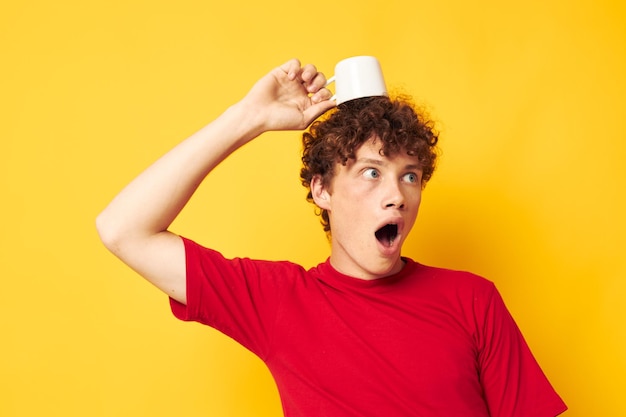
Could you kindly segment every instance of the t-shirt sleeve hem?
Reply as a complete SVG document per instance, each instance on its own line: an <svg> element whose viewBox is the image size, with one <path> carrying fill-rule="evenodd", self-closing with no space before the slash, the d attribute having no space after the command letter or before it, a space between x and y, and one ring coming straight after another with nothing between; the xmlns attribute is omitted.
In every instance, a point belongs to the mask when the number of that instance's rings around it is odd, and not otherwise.
<svg viewBox="0 0 626 417"><path fill-rule="evenodd" d="M542 408L537 414L537 416L542 417L556 417L568 410L567 405L562 401L557 402L549 404Z"/></svg>
<svg viewBox="0 0 626 417"><path fill-rule="evenodd" d="M169 298L169 302L171 311L174 316L178 319L184 321L190 321L187 305L184 304L172 298Z"/></svg>
<svg viewBox="0 0 626 417"><path fill-rule="evenodd" d="M170 308L173 315L178 319L184 321L195 321L195 313L194 309L196 304L194 297L198 294L198 289L196 288L198 284L196 281L190 279L189 267L190 263L190 257L195 256L194 248L195 242L181 236L185 247L186 269L185 280L186 278L186 304L180 302L170 297L169 300Z"/></svg>

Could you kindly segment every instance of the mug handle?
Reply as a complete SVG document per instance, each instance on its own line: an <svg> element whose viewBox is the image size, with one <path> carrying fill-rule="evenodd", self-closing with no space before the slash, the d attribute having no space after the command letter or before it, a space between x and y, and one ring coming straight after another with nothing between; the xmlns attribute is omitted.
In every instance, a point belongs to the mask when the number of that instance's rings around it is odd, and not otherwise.
<svg viewBox="0 0 626 417"><path fill-rule="evenodd" d="M334 75L328 79L325 84L324 87L328 87L329 85L335 81L335 75ZM335 94L328 100L335 101L336 99L336 94Z"/></svg>

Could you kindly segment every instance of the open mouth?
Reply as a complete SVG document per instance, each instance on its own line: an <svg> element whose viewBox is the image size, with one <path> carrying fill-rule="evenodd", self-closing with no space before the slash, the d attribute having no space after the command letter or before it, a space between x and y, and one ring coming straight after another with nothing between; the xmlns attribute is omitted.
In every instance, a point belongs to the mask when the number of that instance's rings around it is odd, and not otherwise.
<svg viewBox="0 0 626 417"><path fill-rule="evenodd" d="M387 224L375 232L375 236L379 242L388 247L392 246L398 234L398 228L397 224Z"/></svg>

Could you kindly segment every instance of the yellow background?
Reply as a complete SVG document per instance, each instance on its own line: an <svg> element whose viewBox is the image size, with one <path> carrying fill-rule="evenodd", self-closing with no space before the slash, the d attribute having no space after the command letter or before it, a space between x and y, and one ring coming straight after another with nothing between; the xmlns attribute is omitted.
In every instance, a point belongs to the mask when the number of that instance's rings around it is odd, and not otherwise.
<svg viewBox="0 0 626 417"><path fill-rule="evenodd" d="M281 407L268 371L256 358L212 329L172 319L165 297L110 255L98 241L93 221L99 211L132 178L156 158L239 99L255 81L273 67L296 56L330 74L339 59L366 53L379 57L390 89L400 88L428 107L440 126L443 153L437 174L427 188L418 223L404 253L425 263L472 270L496 282L546 373L570 407L568 417L626 416L626 265L626 196L626 13L621 1L528 1L509 4L494 0L294 2L137 1L4 2L0 9L0 179L2 228L0 242L0 416L279 416ZM299 133L268 134L237 152L213 173L175 224L174 230L226 254L292 260L310 266L326 258L329 246L298 181Z"/></svg>

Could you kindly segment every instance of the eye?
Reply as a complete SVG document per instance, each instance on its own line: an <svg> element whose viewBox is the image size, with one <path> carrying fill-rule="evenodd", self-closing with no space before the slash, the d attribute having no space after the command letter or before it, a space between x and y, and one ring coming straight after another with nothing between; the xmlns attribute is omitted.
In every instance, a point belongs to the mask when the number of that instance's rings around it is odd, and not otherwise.
<svg viewBox="0 0 626 417"><path fill-rule="evenodd" d="M371 179L375 179L380 177L380 174L377 169L373 168L367 168L363 173L363 175L367 178Z"/></svg>
<svg viewBox="0 0 626 417"><path fill-rule="evenodd" d="M417 174L413 173L408 173L403 176L403 181L410 183L417 183L419 180L419 178Z"/></svg>

